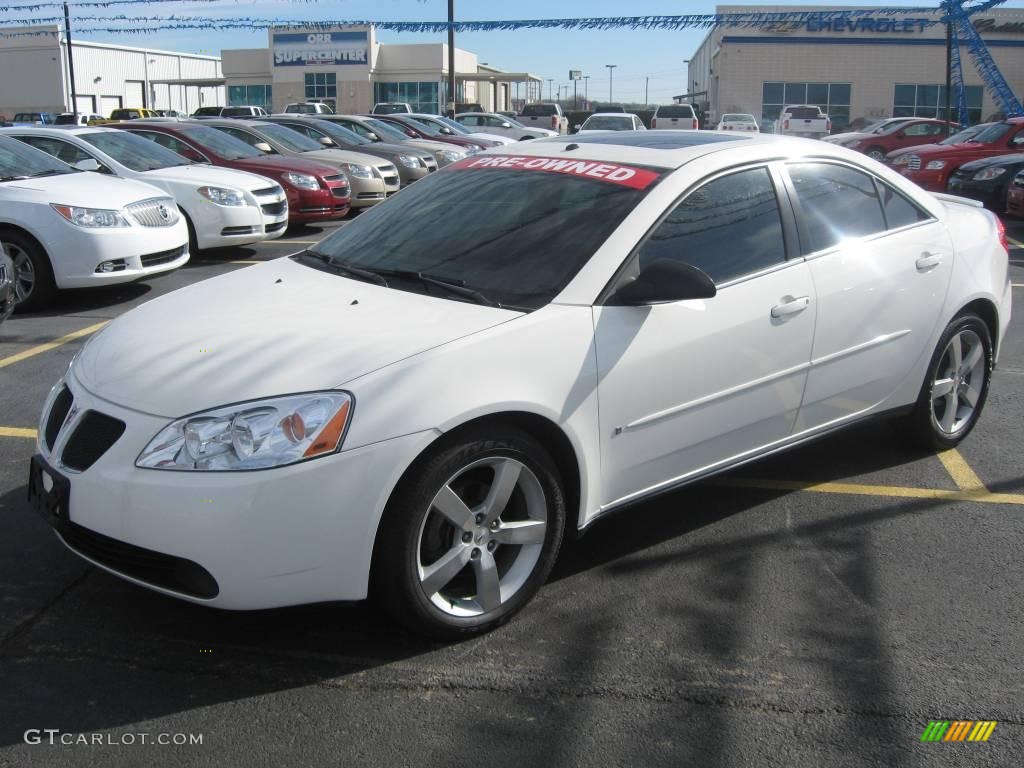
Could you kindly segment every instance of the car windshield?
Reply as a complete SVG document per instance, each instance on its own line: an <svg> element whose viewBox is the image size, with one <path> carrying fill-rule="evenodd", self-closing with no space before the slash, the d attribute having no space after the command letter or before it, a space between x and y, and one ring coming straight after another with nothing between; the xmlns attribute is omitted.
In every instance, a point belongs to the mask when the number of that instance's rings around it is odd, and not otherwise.
<svg viewBox="0 0 1024 768"><path fill-rule="evenodd" d="M462 135L469 135L473 132L469 130L464 126L456 121L445 117L438 116L430 118L431 121L435 121L444 125L450 128L455 132Z"/></svg>
<svg viewBox="0 0 1024 768"><path fill-rule="evenodd" d="M1011 125L1007 123L997 123L991 125L980 132L974 137L968 140L977 143L993 143L1004 137L1011 129Z"/></svg>
<svg viewBox="0 0 1024 768"><path fill-rule="evenodd" d="M195 125L181 128L183 133L201 147L206 149L226 160L237 160L264 157L263 153L241 140L228 134L205 125Z"/></svg>
<svg viewBox="0 0 1024 768"><path fill-rule="evenodd" d="M10 137L0 136L0 181L9 181L40 176L57 175L80 172L78 170L62 162L45 152L30 146Z"/></svg>
<svg viewBox="0 0 1024 768"><path fill-rule="evenodd" d="M471 159L422 179L385 204L374 207L315 246L312 255L361 272L375 271L396 288L459 298L456 293L474 293L482 302L530 312L552 301L660 177L660 171L632 168L607 173L614 178L630 177L637 183L587 177L583 172L594 169L595 163L541 158L519 159L526 162L556 163L561 172L491 167L493 158ZM450 291L437 287L438 280L457 286ZM489 167L471 167L485 161Z"/></svg>
<svg viewBox="0 0 1024 768"><path fill-rule="evenodd" d="M626 115L620 116L595 115L587 119L580 130L613 130L624 131L633 129L632 119Z"/></svg>
<svg viewBox="0 0 1024 768"><path fill-rule="evenodd" d="M134 171L141 172L169 167L189 165L192 163L176 153L140 136L121 130L110 130L79 134L80 138L98 149L122 165Z"/></svg>
<svg viewBox="0 0 1024 768"><path fill-rule="evenodd" d="M954 134L939 142L939 144L948 145L962 143L970 140L988 126L986 125L980 125L967 128Z"/></svg>
<svg viewBox="0 0 1024 768"><path fill-rule="evenodd" d="M261 135L274 141L289 150L297 152L306 152L325 149L322 145L293 129L272 123L265 123L261 122L256 130Z"/></svg>
<svg viewBox="0 0 1024 768"><path fill-rule="evenodd" d="M326 119L318 119L314 121L318 127L323 124L323 130L328 131L327 126L330 126L331 136L341 140L350 144L361 145L369 145L374 143L337 121Z"/></svg>
<svg viewBox="0 0 1024 768"><path fill-rule="evenodd" d="M443 135L440 129L434 125L412 118L408 118L404 121L400 121L403 125L407 125L412 128L429 136L435 137Z"/></svg>
<svg viewBox="0 0 1024 768"><path fill-rule="evenodd" d="M393 142L406 142L410 137L391 125L383 121L371 118L366 120L364 125L370 128L382 141Z"/></svg>

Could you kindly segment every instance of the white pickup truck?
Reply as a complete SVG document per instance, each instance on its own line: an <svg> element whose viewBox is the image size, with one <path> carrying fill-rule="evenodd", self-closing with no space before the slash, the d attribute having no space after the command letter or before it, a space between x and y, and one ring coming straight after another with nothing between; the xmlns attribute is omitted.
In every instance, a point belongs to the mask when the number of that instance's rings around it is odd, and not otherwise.
<svg viewBox="0 0 1024 768"><path fill-rule="evenodd" d="M823 138L829 135L831 130L831 119L816 105L790 105L783 108L777 124L776 133L783 135L811 138Z"/></svg>
<svg viewBox="0 0 1024 768"><path fill-rule="evenodd" d="M525 105L516 119L527 128L541 128L555 131L560 134L564 135L568 133L568 119L563 113L560 105L547 103L536 103Z"/></svg>

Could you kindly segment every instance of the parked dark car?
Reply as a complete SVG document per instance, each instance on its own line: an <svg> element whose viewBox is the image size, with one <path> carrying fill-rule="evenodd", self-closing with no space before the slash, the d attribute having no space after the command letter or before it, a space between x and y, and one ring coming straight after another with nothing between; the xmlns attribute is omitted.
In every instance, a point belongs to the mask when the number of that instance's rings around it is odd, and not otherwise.
<svg viewBox="0 0 1024 768"><path fill-rule="evenodd" d="M951 176L947 185L947 193L979 200L990 210L998 214L1006 210L1008 189L1015 176L1024 169L1024 152L985 158L966 163L958 168Z"/></svg>
<svg viewBox="0 0 1024 768"><path fill-rule="evenodd" d="M255 173L280 183L288 198L290 224L338 219L349 213L351 190L346 175L332 166L291 156L266 154L240 140L201 122L133 122L113 126L147 138L193 161Z"/></svg>

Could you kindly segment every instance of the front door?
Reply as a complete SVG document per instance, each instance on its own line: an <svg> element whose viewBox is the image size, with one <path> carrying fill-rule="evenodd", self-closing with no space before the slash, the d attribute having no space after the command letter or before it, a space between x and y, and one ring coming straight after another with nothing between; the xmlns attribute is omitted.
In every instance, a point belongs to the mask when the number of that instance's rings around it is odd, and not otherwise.
<svg viewBox="0 0 1024 768"><path fill-rule="evenodd" d="M816 307L809 269L799 256L789 260L778 193L780 175L764 165L715 176L686 195L638 247L628 268L634 271L657 259L676 259L706 271L719 288L715 298L639 307L599 306L594 309L605 507L671 483L783 439L791 433L800 405L810 359Z"/></svg>

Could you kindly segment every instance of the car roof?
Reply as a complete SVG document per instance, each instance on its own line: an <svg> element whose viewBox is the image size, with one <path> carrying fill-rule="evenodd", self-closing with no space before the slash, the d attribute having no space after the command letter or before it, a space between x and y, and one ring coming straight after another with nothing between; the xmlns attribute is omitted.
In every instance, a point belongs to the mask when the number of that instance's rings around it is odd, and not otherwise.
<svg viewBox="0 0 1024 768"><path fill-rule="evenodd" d="M74 135L83 135L95 133L119 133L117 129L110 128L99 126L87 126L68 125L55 127L47 126L28 126L8 128L2 129L9 133L29 131L42 135L50 135L56 137L65 136L69 134Z"/></svg>

